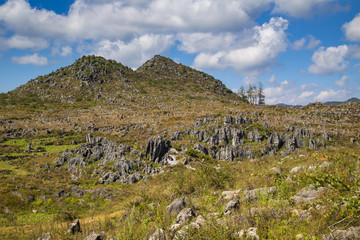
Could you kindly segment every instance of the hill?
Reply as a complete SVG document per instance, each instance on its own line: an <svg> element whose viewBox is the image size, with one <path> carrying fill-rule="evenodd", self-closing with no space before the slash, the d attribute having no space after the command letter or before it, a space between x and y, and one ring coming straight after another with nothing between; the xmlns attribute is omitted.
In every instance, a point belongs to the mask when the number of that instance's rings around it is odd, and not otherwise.
<svg viewBox="0 0 360 240"><path fill-rule="evenodd" d="M360 131L360 104L331 106L315 103L300 108L286 108L278 106L261 106L244 103L218 80L206 74L157 55L135 71L117 62L94 56L84 56L71 65L35 79L7 94L1 94L0 102L0 235L2 239L221 239L344 239L359 238L360 174L359 157Z"/></svg>
<svg viewBox="0 0 360 240"><path fill-rule="evenodd" d="M195 100L199 100L218 101L226 99L235 101L239 101L238 97L223 85L221 81L215 79L209 75L191 68L174 62L170 59L159 56L155 56L135 71L130 68L123 65L112 60L107 60L101 57L91 56L84 56L71 65L57 70L47 75L38 77L19 87L9 93L7 102L16 102L17 104L33 102L37 100L39 104L54 108L56 105L87 106L107 105L111 104L120 105L124 107L129 107L163 108L164 101L168 103L169 107L177 102L184 104L188 104Z"/></svg>
<svg viewBox="0 0 360 240"><path fill-rule="evenodd" d="M333 101L325 102L324 104L332 106L343 105L352 104L356 104L360 103L360 99L354 97L352 98L351 98L347 100L342 102L340 101Z"/></svg>

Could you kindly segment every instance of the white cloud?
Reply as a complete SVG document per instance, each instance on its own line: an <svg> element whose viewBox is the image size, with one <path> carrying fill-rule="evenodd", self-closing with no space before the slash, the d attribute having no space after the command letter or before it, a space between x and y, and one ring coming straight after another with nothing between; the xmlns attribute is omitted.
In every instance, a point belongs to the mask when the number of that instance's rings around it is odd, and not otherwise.
<svg viewBox="0 0 360 240"><path fill-rule="evenodd" d="M246 0L159 0L141 1L125 0L121 1L113 0L104 1L82 0L76 0L71 6L67 15L59 15L52 11L41 9L32 8L26 0L9 0L4 4L0 6L0 18L6 27L24 36L38 36L70 40L106 38L112 40L119 39L126 42L138 34L155 34L179 32L207 32L211 31L220 32L236 31L245 27L252 25L259 14L270 7L271 0L254 0L250 2Z"/></svg>
<svg viewBox="0 0 360 240"><path fill-rule="evenodd" d="M321 43L322 42L314 37L315 36L309 35L308 38L308 43L306 47L308 49L313 49L320 45Z"/></svg>
<svg viewBox="0 0 360 240"><path fill-rule="evenodd" d="M345 85L347 80L349 80L349 77L347 76L343 76L340 80L336 81L335 80L335 85L339 87L344 87Z"/></svg>
<svg viewBox="0 0 360 240"><path fill-rule="evenodd" d="M260 81L254 76L247 76L243 79L243 83L246 83L244 84L248 86L251 85L255 85Z"/></svg>
<svg viewBox="0 0 360 240"><path fill-rule="evenodd" d="M286 80L277 85L278 86L264 88L264 92L266 100L266 104L270 104L270 105L282 103L291 104L295 104L296 100L296 89Z"/></svg>
<svg viewBox="0 0 360 240"><path fill-rule="evenodd" d="M16 63L25 65L30 64L38 66L43 66L48 64L48 61L46 57L40 56L39 57L38 53L34 53L36 54L23 56L17 57L12 57L12 61Z"/></svg>
<svg viewBox="0 0 360 240"><path fill-rule="evenodd" d="M330 47L326 49L322 47L315 52L312 57L312 61L314 62L308 69L309 73L317 75L326 75L344 71L347 67L348 63L345 59L345 58L348 53L348 49L349 49L347 45L340 45L342 46L334 47Z"/></svg>
<svg viewBox="0 0 360 240"><path fill-rule="evenodd" d="M305 84L301 85L300 90L302 91L311 89L309 90L311 90L315 89L319 87L318 84L312 83L308 84Z"/></svg>
<svg viewBox="0 0 360 240"><path fill-rule="evenodd" d="M296 50L300 50L303 49L304 45L305 47L306 39L304 37L300 39L295 41L293 44L293 48Z"/></svg>
<svg viewBox="0 0 360 240"><path fill-rule="evenodd" d="M130 42L126 43L119 40L115 41L105 40L101 41L95 45L95 51L93 52L95 55L99 55L109 59L113 59L120 62L125 62L133 68L137 68L147 60L154 56L155 54L162 53L170 48L174 41L174 37L170 35L144 35L134 39Z"/></svg>
<svg viewBox="0 0 360 240"><path fill-rule="evenodd" d="M15 35L6 41L9 48L26 49L30 49L39 50L47 48L49 45L47 41L43 39L39 38L31 38L23 36Z"/></svg>
<svg viewBox="0 0 360 240"><path fill-rule="evenodd" d="M353 20L343 25L343 29L345 33L347 39L353 41L360 41L360 14L356 15Z"/></svg>
<svg viewBox="0 0 360 240"><path fill-rule="evenodd" d="M228 49L236 40L236 35L229 33L222 34L204 33L192 33L188 34L182 33L177 36L177 38L181 43L179 47L178 46L179 50L185 51L189 53L195 53L211 51L215 51L221 49Z"/></svg>
<svg viewBox="0 0 360 240"><path fill-rule="evenodd" d="M321 41L317 39L313 36L312 35L308 35L306 38L304 37L294 42L292 47L296 50L309 49L313 49L320 45Z"/></svg>
<svg viewBox="0 0 360 240"><path fill-rule="evenodd" d="M45 39L39 38L32 38L25 36L15 35L7 39L0 39L1 43L2 42L4 50L5 49L9 49L9 48L25 50L26 49L36 50L40 50L48 48L49 44L48 43Z"/></svg>
<svg viewBox="0 0 360 240"><path fill-rule="evenodd" d="M68 46L65 46L61 48L60 56L66 57L67 56L71 54L72 54L72 47Z"/></svg>
<svg viewBox="0 0 360 240"><path fill-rule="evenodd" d="M312 91L306 91L302 92L299 96L300 99L308 98L314 95L314 92Z"/></svg>
<svg viewBox="0 0 360 240"><path fill-rule="evenodd" d="M203 52L198 55L197 56L194 61L194 66L200 68L208 68L223 69L229 67L233 68L244 75L251 76L257 75L264 71L268 66L272 64L279 53L285 51L287 47L286 35L285 31L288 26L288 21L280 17L278 18L271 18L269 23L265 23L261 26L257 26L252 29L252 34L248 37L248 41L241 40L241 41L232 43L230 49L223 49L214 53L210 52Z"/></svg>
<svg viewBox="0 0 360 240"><path fill-rule="evenodd" d="M349 46L349 51L348 51L350 56L349 57L357 59L360 59L360 46L358 45L349 45L348 48Z"/></svg>
<svg viewBox="0 0 360 240"><path fill-rule="evenodd" d="M348 95L347 91L343 89L343 90L334 91L333 89L330 89L322 91L314 98L314 100L322 102L329 101L335 101L342 100L346 99L347 94Z"/></svg>
<svg viewBox="0 0 360 240"><path fill-rule="evenodd" d="M274 83L276 79L275 75L272 75L270 79L266 80L266 82L270 83Z"/></svg>
<svg viewBox="0 0 360 240"><path fill-rule="evenodd" d="M283 13L296 17L307 17L314 14L316 11L322 8L330 3L334 2L334 0L274 0L275 4L275 8L273 10L274 13Z"/></svg>

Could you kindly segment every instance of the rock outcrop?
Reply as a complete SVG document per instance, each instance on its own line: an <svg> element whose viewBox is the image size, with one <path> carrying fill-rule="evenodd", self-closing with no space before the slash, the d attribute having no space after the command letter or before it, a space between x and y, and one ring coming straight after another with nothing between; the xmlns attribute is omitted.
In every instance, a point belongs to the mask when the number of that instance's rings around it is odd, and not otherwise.
<svg viewBox="0 0 360 240"><path fill-rule="evenodd" d="M170 150L171 146L171 144L169 140L164 139L160 136L158 136L151 138L148 142L146 148L146 156L149 157L149 158L151 162L160 163L165 154Z"/></svg>

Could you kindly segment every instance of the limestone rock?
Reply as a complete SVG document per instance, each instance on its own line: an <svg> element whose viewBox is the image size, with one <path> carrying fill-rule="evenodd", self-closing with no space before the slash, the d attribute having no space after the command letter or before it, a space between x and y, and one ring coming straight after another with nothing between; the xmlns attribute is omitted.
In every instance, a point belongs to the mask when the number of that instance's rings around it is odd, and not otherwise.
<svg viewBox="0 0 360 240"><path fill-rule="evenodd" d="M74 235L75 233L82 232L80 225L80 223L78 219L76 219L72 224L68 231L68 233L72 234Z"/></svg>
<svg viewBox="0 0 360 240"><path fill-rule="evenodd" d="M150 236L148 240L166 240L166 234L164 230L159 228L157 228L154 233Z"/></svg>
<svg viewBox="0 0 360 240"><path fill-rule="evenodd" d="M84 238L86 239L83 240L106 240L107 236L106 235L102 233L103 234L93 233L91 234Z"/></svg>
<svg viewBox="0 0 360 240"><path fill-rule="evenodd" d="M44 234L40 237L38 238L36 239L38 240L51 240L52 238L51 232L50 234L49 232Z"/></svg>
<svg viewBox="0 0 360 240"><path fill-rule="evenodd" d="M171 146L170 141L166 140L159 136L155 137L154 137L149 140L146 147L146 156L149 156L150 161L153 162L157 163L161 162L163 156L169 151Z"/></svg>
<svg viewBox="0 0 360 240"><path fill-rule="evenodd" d="M239 206L240 203L238 199L234 199L234 200L229 201L225 207L225 214L229 214L234 210L240 207Z"/></svg>
<svg viewBox="0 0 360 240"><path fill-rule="evenodd" d="M244 191L244 195L245 195L242 199L242 201L252 201L256 200L262 195L269 195L274 194L277 192L277 188L274 186L271 187L267 188L260 188L247 191L248 190Z"/></svg>
<svg viewBox="0 0 360 240"><path fill-rule="evenodd" d="M189 200L185 197L180 197L172 202L171 204L166 207L166 210L168 213L177 214L188 205L189 205Z"/></svg>
<svg viewBox="0 0 360 240"><path fill-rule="evenodd" d="M323 239L324 240L335 240L339 239L344 240L349 240L360 239L360 227L351 227L346 230L337 230L332 233L332 234L324 236Z"/></svg>
<svg viewBox="0 0 360 240"><path fill-rule="evenodd" d="M293 201L298 205L308 203L313 202L326 190L323 186L317 189L316 190L314 186L311 186L307 188L304 188L293 197Z"/></svg>
<svg viewBox="0 0 360 240"><path fill-rule="evenodd" d="M195 217L195 212L191 209L193 208L185 208L181 210L177 216L176 223L179 224L183 224L185 223L194 217Z"/></svg>

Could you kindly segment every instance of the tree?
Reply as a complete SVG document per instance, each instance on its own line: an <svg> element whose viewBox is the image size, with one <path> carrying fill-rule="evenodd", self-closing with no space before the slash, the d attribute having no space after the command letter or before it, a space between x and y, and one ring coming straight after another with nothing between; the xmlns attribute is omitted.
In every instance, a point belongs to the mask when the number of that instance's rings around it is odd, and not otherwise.
<svg viewBox="0 0 360 240"><path fill-rule="evenodd" d="M240 97L243 100L249 103L253 104L264 105L265 103L265 97L263 87L263 85L261 81L258 85L259 86L249 84L246 88L243 86L241 86L237 93Z"/></svg>
<svg viewBox="0 0 360 240"><path fill-rule="evenodd" d="M243 101L248 102L248 98L246 94L246 91L244 86L241 86L237 93Z"/></svg>
<svg viewBox="0 0 360 240"><path fill-rule="evenodd" d="M258 97L258 105L265 105L265 97L263 89L263 85L262 82L259 82L259 85L257 93Z"/></svg>

